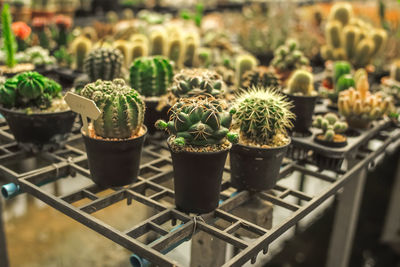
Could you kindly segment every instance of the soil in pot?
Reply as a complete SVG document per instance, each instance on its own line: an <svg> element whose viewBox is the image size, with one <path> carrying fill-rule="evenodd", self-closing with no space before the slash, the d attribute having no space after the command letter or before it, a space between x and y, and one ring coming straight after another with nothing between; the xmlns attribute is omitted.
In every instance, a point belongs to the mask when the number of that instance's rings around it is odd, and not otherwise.
<svg viewBox="0 0 400 267"><path fill-rule="evenodd" d="M86 149L91 177L94 182L101 187L118 187L127 185L132 183L136 180L139 173L140 161L142 148L147 134L147 128L143 125L141 132L136 136L126 139L105 139L95 136L93 128L89 129L90 133L90 137L81 130Z"/></svg>
<svg viewBox="0 0 400 267"><path fill-rule="evenodd" d="M272 189L275 185L278 179L280 166L290 144L290 140L287 144L279 147L269 148L254 147L241 144L237 144L233 145L230 154L231 178L231 182L234 187L240 190L262 191Z"/></svg>
<svg viewBox="0 0 400 267"><path fill-rule="evenodd" d="M324 136L323 134L319 134L314 137L314 140L315 142L325 146L338 148L345 147L347 144L347 138L343 135L339 134L335 134L334 136L334 140L332 141L330 141L324 140Z"/></svg>
<svg viewBox="0 0 400 267"><path fill-rule="evenodd" d="M317 96L301 96L286 94L289 100L293 102L293 108L290 110L297 116L293 122L294 126L292 131L302 133L308 131L312 124L312 117L314 112Z"/></svg>
<svg viewBox="0 0 400 267"><path fill-rule="evenodd" d="M174 179L175 201L176 207L183 212L188 213L202 214L211 212L218 207L221 183L224 167L229 150L231 146L229 143L223 146L220 150L205 152L190 151L184 150L177 151L171 143L173 137L169 137L168 142L171 153L174 172Z"/></svg>

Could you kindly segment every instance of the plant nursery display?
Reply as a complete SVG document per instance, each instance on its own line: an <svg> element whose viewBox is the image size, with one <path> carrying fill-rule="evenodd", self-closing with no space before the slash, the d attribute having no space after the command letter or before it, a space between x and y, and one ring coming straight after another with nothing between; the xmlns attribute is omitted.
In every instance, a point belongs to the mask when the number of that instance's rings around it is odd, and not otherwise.
<svg viewBox="0 0 400 267"><path fill-rule="evenodd" d="M79 93L84 97L93 100L102 112L99 118L94 121L90 124L88 133L82 129L82 134L86 148L91 176L94 182L100 186L123 186L134 182L137 178L142 147L147 133L147 129L143 124L145 113L145 105L144 101L137 91L128 86L123 79L115 79L112 81L107 81L97 80L96 82L87 84Z"/></svg>
<svg viewBox="0 0 400 267"><path fill-rule="evenodd" d="M342 134L347 131L348 126L346 122L341 122L339 118L336 114L332 113L328 113L323 116L319 114L315 119L313 123L313 127L317 128L322 130L322 133L316 136L314 140L317 142L327 146L338 147L344 147L347 143L347 139L345 135Z"/></svg>

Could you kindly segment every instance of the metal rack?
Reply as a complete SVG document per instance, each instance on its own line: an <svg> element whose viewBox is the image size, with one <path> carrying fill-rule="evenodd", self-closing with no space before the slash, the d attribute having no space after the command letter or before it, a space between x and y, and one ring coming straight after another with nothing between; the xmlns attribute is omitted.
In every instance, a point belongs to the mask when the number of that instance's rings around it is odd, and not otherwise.
<svg viewBox="0 0 400 267"><path fill-rule="evenodd" d="M346 171L322 172L306 159L301 161L286 160L280 171L280 177L283 178L295 172L330 183L317 195L310 195L296 189L278 184L273 190L254 194L247 191L236 192L231 186L229 180L229 166L225 166L223 182L221 186L221 199L219 207L213 212L199 217L183 213L175 209L167 200L175 198L173 189L165 184L174 178L168 148L163 141L150 140L143 150L141 168L138 180L130 186L119 188L112 188L112 193L100 197L98 193L105 190L93 184L66 195L57 196L42 189L42 185L52 183L62 178L74 176L78 173L86 177L90 175L83 143L79 134L75 132L63 148L52 153L48 152L36 155L19 150L3 121L0 125L0 140L9 140L0 146L0 176L16 183L22 192L27 192L68 216L131 251L140 257L160 266L182 266L164 254L188 239L198 232L205 232L241 251L222 266L240 266L249 261L256 262L259 252L267 253L270 244L342 188L350 181L356 179L358 173L367 168L369 164L382 155L390 144L400 137L400 129L395 128L377 131L368 141L379 139L382 143L377 150L358 154L354 164ZM130 205L135 201L157 210L156 214L129 228L122 231L93 216L93 213L122 201L126 201L126 205ZM270 229L266 229L230 212L255 196L268 201L290 212L284 221ZM40 157L46 162L41 168L17 174L7 163L27 157ZM247 242L236 234L241 228L258 237ZM160 236L151 243L143 242L140 238L151 232ZM84 199L89 201L79 206L73 204ZM221 227L219 222L224 222L225 227ZM172 229L165 225L176 225ZM297 199L293 202L288 199Z"/></svg>

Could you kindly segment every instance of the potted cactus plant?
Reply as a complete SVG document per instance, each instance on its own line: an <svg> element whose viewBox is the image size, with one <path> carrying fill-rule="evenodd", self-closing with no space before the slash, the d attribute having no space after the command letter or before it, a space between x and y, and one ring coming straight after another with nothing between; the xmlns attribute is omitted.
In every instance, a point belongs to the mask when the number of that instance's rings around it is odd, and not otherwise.
<svg viewBox="0 0 400 267"><path fill-rule="evenodd" d="M294 124L293 131L303 133L307 132L312 123L312 118L316 102L317 97L317 93L314 88L313 74L305 70L296 70L293 74L289 80L287 89L283 91L293 103L292 111L296 117L293 123Z"/></svg>
<svg viewBox="0 0 400 267"><path fill-rule="evenodd" d="M318 143L326 146L335 147L343 147L347 145L347 137L343 134L347 130L348 126L346 122L341 122L337 115L333 113L328 113L323 116L319 114L315 119L313 123L313 127L317 128L322 130L322 133L315 136L314 140Z"/></svg>
<svg viewBox="0 0 400 267"><path fill-rule="evenodd" d="M245 189L253 191L259 191L273 188L276 183L281 163L291 141L290 137L287 134L287 129L292 128L292 119L294 119L294 114L290 111L291 103L286 100L285 96L271 88L255 87L242 93L236 98L230 111L233 116L232 130L238 133L240 142L233 145L230 154L231 177L232 185L239 189Z"/></svg>
<svg viewBox="0 0 400 267"><path fill-rule="evenodd" d="M141 95L145 97L146 106L147 110L145 115L144 122L147 127L150 134L153 134L156 130L154 126L155 123L158 118L168 119L167 114L169 107L166 105L161 108L157 108L160 102L160 97L166 94L168 88L172 82L173 76L173 63L166 58L159 56L154 56L152 57L140 57L135 60L130 68L130 81L131 87L138 91Z"/></svg>
<svg viewBox="0 0 400 267"><path fill-rule="evenodd" d="M91 176L92 180L100 186L105 187L111 186L114 187L130 184L136 180L139 170L140 157L143 144L147 133L147 129L143 124L145 109L145 104L138 92L125 84L124 80L120 79L115 79L112 81L105 81L99 80L93 83L87 84L81 91L82 96L94 101L102 113L99 118L93 121L89 126L88 132L81 130L86 148Z"/></svg>
<svg viewBox="0 0 400 267"><path fill-rule="evenodd" d="M117 49L102 47L93 50L88 54L84 61L84 72L90 77L90 82L94 82L100 79L106 81L111 81L117 78L122 78L122 69L124 58L121 52Z"/></svg>
<svg viewBox="0 0 400 267"><path fill-rule="evenodd" d="M61 97L62 87L56 82L47 78L36 72L24 72L6 80L0 81L0 111L6 119L9 125L10 129L18 143L32 149L45 149L54 147L66 138L70 132L76 115L71 111Z"/></svg>
<svg viewBox="0 0 400 267"><path fill-rule="evenodd" d="M237 142L237 134L230 133L229 130L231 123L231 116L229 112L225 110L224 104L211 96L198 95L190 98L181 98L171 109L171 116L168 122L160 120L155 123L157 128L167 130L171 135L167 142L171 152L174 172L175 202L177 208L184 212L201 214L211 212L218 206L220 189L223 171L228 152L231 147L230 142Z"/></svg>

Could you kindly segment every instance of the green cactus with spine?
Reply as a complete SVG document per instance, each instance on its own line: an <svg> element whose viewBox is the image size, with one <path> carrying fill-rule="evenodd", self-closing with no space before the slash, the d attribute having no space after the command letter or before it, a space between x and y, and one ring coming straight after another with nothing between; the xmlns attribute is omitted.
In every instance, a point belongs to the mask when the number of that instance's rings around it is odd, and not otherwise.
<svg viewBox="0 0 400 267"><path fill-rule="evenodd" d="M303 66L309 66L309 61L298 48L298 45L296 41L292 39L288 39L285 44L277 48L274 53L274 57L272 61L272 66L276 68L280 72L292 71L300 68Z"/></svg>
<svg viewBox="0 0 400 267"><path fill-rule="evenodd" d="M355 87L355 81L352 75L348 74L345 74L340 77L335 85L336 92L339 93L352 87Z"/></svg>
<svg viewBox="0 0 400 267"><path fill-rule="evenodd" d="M334 139L335 134L341 134L345 132L348 128L348 126L346 122L344 122L340 121L340 120L336 114L332 113L328 113L323 116L321 115L316 116L316 117L313 122L313 127L321 129L323 131L322 136L323 140L332 142Z"/></svg>
<svg viewBox="0 0 400 267"><path fill-rule="evenodd" d="M400 82L400 60L396 60L392 63L390 71L390 78L395 81Z"/></svg>
<svg viewBox="0 0 400 267"><path fill-rule="evenodd" d="M131 45L130 62L133 62L136 58L146 56L148 56L149 52L149 42L148 37L142 34L135 34L131 37L130 42L131 40Z"/></svg>
<svg viewBox="0 0 400 267"><path fill-rule="evenodd" d="M343 28L342 39L343 44L343 48L345 51L346 55L353 55L355 52L356 47L359 37L360 32L358 28L352 25L348 25Z"/></svg>
<svg viewBox="0 0 400 267"><path fill-rule="evenodd" d="M89 39L84 36L80 36L75 39L74 40L71 45L71 51L74 56L76 69L79 71L83 71L84 69L84 65L85 59L87 55L90 51L92 47L92 43Z"/></svg>
<svg viewBox="0 0 400 267"><path fill-rule="evenodd" d="M13 34L11 26L12 22L12 19L8 4L4 4L1 15L2 29L3 40L4 44L3 44L5 52L6 52L6 58L5 62L7 67L11 68L15 66L17 63L15 58L15 54L17 49L17 46L14 34Z"/></svg>
<svg viewBox="0 0 400 267"><path fill-rule="evenodd" d="M170 90L176 97L181 98L185 98L194 96L199 95L207 95L219 98L224 94L225 85L221 76L214 71L209 70L205 69L183 69L174 76L173 83Z"/></svg>
<svg viewBox="0 0 400 267"><path fill-rule="evenodd" d="M371 38L374 44L374 49L372 53L374 55L378 54L383 48L385 46L387 39L387 32L383 29L376 28L378 29L374 29L371 35Z"/></svg>
<svg viewBox="0 0 400 267"><path fill-rule="evenodd" d="M371 39L367 38L369 39L364 39L359 42L355 50L354 56L352 60L355 67L362 67L370 63L374 50L374 43Z"/></svg>
<svg viewBox="0 0 400 267"><path fill-rule="evenodd" d="M346 74L350 74L351 72L351 66L349 62L345 61L336 61L333 66L333 80L336 84L340 77Z"/></svg>
<svg viewBox="0 0 400 267"><path fill-rule="evenodd" d="M336 3L332 8L329 16L330 20L336 20L340 22L343 26L347 25L350 21L353 15L353 12L351 4L347 3Z"/></svg>
<svg viewBox="0 0 400 267"><path fill-rule="evenodd" d="M174 140L174 144L180 146L190 145L197 146L203 146L223 144L227 138L231 143L237 143L238 139L238 135L228 131L231 125L232 117L230 113L224 110L223 104L218 100L212 97L199 96L188 98L183 98L171 108L172 114L168 122L159 119L155 124L158 129L166 130L172 135L176 137Z"/></svg>
<svg viewBox="0 0 400 267"><path fill-rule="evenodd" d="M173 76L173 63L168 59L161 56L155 56L151 57L141 57L136 59L130 68L130 81L131 87L137 90L142 95L146 97L157 96L163 95L167 93L167 89L172 82Z"/></svg>
<svg viewBox="0 0 400 267"><path fill-rule="evenodd" d="M85 59L84 66L84 71L90 78L91 82L98 80L98 79L111 81L117 78L120 78L122 74L122 69L124 58L120 51L116 49L106 48L99 48L91 51Z"/></svg>
<svg viewBox="0 0 400 267"><path fill-rule="evenodd" d="M118 50L120 51L124 58L124 66L128 67L129 61L130 46L128 41L124 40L117 40L113 43L113 47Z"/></svg>
<svg viewBox="0 0 400 267"><path fill-rule="evenodd" d="M167 35L164 29L160 28L161 29L154 30L150 33L149 40L151 47L151 55L165 55Z"/></svg>
<svg viewBox="0 0 400 267"><path fill-rule="evenodd" d="M341 46L341 40L342 24L338 21L329 21L326 26L325 30L325 34L327 41L327 42L331 47L336 48L340 48Z"/></svg>
<svg viewBox="0 0 400 267"><path fill-rule="evenodd" d="M273 89L271 88L255 87L247 91L243 92L236 98L230 111L233 116L233 129L237 129L240 133L240 138L261 145L274 145L274 139L280 134L287 135L287 129L293 128L292 120L296 116L289 110L292 106L290 102L287 101L285 97Z"/></svg>
<svg viewBox="0 0 400 267"><path fill-rule="evenodd" d="M316 91L314 89L314 80L313 75L310 71L302 70L300 69L295 71L290 78L288 84L288 88L287 92L292 95L294 95L311 96L316 95Z"/></svg>
<svg viewBox="0 0 400 267"><path fill-rule="evenodd" d="M257 67L257 68L247 71L243 74L242 81L243 88L250 88L255 86L270 87L278 87L280 86L280 82L278 77L277 76L273 71L268 68L263 66L262 66Z"/></svg>
<svg viewBox="0 0 400 267"><path fill-rule="evenodd" d="M184 39L184 46L183 65L186 67L193 67L195 63L195 56L196 56L199 45L199 38L197 34L188 34Z"/></svg>
<svg viewBox="0 0 400 267"><path fill-rule="evenodd" d="M85 86L81 91L81 95L94 101L102 113L98 119L93 122L94 130L97 135L106 138L111 138L124 139L129 138L138 133L143 124L145 109L145 104L138 92L127 85L123 79L115 79L112 81L106 81L98 80Z"/></svg>
<svg viewBox="0 0 400 267"><path fill-rule="evenodd" d="M257 65L257 61L255 57L251 55L247 54L242 54L244 55L238 55L235 60L236 83L237 87L243 87L242 80L245 72L254 69Z"/></svg>
<svg viewBox="0 0 400 267"><path fill-rule="evenodd" d="M175 65L176 68L180 68L182 66L183 62L184 44L181 35L177 33L173 33L168 39L169 40L166 52L166 56L171 60L174 61Z"/></svg>
<svg viewBox="0 0 400 267"><path fill-rule="evenodd" d="M6 108L10 108L14 107L16 103L17 95L16 90L18 81L15 79L7 79L3 77L0 77L0 104Z"/></svg>

